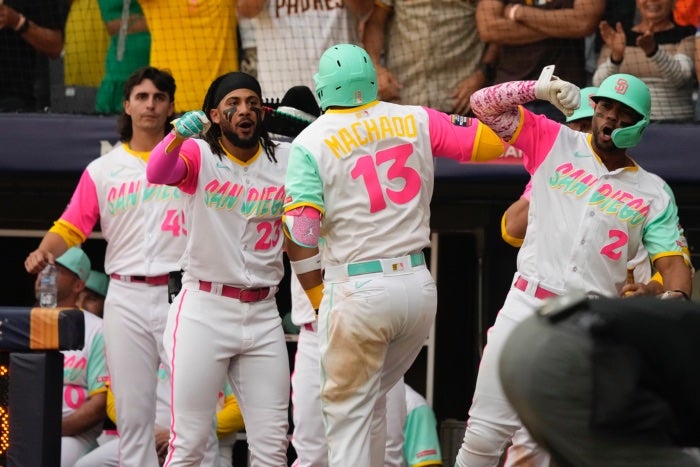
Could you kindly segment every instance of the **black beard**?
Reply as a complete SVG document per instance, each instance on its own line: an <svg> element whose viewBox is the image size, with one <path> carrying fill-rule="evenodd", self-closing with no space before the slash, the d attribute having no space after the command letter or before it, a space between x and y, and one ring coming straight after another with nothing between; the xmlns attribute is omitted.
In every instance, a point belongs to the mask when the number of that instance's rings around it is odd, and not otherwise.
<svg viewBox="0 0 700 467"><path fill-rule="evenodd" d="M255 147L257 145L261 135L262 131L261 127L257 126L253 135L251 138L245 139L240 138L236 133L230 130L222 128L222 135L227 139L235 146L243 149L247 149Z"/></svg>

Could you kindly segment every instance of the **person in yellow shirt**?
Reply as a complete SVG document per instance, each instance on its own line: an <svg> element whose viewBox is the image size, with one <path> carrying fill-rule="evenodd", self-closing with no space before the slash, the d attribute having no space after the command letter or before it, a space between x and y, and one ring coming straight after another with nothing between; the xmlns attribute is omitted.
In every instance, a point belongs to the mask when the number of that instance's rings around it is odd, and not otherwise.
<svg viewBox="0 0 700 467"><path fill-rule="evenodd" d="M227 73L238 70L236 2L228 0L139 0L151 34L150 66L169 69L177 82L178 90L178 99L175 105L176 113L200 109L210 83L217 77Z"/></svg>
<svg viewBox="0 0 700 467"><path fill-rule="evenodd" d="M93 0L72 0L65 29L64 64L64 82L66 86L79 86L98 87L105 71L104 59L107 52L109 37L103 25L98 4Z"/></svg>

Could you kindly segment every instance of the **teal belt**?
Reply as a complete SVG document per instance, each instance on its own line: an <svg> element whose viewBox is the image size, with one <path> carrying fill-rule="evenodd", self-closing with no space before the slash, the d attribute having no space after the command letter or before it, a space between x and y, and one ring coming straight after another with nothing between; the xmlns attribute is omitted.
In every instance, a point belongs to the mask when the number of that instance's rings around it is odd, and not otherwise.
<svg viewBox="0 0 700 467"><path fill-rule="evenodd" d="M347 264L347 272L348 276L363 275L363 274L378 273L383 271L382 262L378 260L372 261L354 263ZM415 253L410 255L410 261L412 267L420 266L425 264L425 259L423 253Z"/></svg>

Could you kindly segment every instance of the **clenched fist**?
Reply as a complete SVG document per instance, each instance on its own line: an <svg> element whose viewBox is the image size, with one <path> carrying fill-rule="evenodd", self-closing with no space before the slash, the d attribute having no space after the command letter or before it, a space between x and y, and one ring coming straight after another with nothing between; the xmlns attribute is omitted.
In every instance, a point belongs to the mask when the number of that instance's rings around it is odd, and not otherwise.
<svg viewBox="0 0 700 467"><path fill-rule="evenodd" d="M537 98L549 101L567 116L571 116L580 104L580 90L578 86L553 76L554 66L552 65L544 67L535 86L535 94Z"/></svg>

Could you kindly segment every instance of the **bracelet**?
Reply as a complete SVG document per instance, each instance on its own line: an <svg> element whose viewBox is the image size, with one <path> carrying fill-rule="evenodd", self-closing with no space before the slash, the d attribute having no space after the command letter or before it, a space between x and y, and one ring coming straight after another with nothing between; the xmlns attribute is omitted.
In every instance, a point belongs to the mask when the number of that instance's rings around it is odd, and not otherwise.
<svg viewBox="0 0 700 467"><path fill-rule="evenodd" d="M519 4L514 4L511 8L508 13L508 16L511 21L516 21L518 20L514 17L516 16L516 11L522 6Z"/></svg>
<svg viewBox="0 0 700 467"><path fill-rule="evenodd" d="M624 55L619 61L614 60L611 55L609 58L610 62L614 65L618 66L621 65L624 59Z"/></svg>
<svg viewBox="0 0 700 467"><path fill-rule="evenodd" d="M29 28L30 24L30 22L24 15L20 15L20 19L18 23L19 25L15 28L15 32L19 35L21 35L25 33Z"/></svg>

